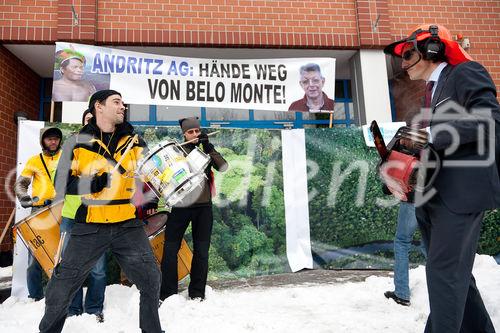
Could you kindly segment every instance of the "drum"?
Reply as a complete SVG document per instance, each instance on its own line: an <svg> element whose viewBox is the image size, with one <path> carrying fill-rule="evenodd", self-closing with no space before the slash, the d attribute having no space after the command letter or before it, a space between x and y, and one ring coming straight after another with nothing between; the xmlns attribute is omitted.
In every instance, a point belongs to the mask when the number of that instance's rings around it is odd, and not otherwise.
<svg viewBox="0 0 500 333"><path fill-rule="evenodd" d="M137 171L151 186L156 195L164 198L167 207L172 207L198 186L200 186L206 177L204 171L211 159L197 148L195 149L186 157L183 149L176 141L163 141L152 148L147 156L139 162Z"/></svg>
<svg viewBox="0 0 500 333"><path fill-rule="evenodd" d="M62 201L43 208L18 222L15 226L21 238L48 276L50 278L55 264L56 256L59 246L60 234L60 230L59 226L62 219L61 215L63 203Z"/></svg>
<svg viewBox="0 0 500 333"><path fill-rule="evenodd" d="M163 250L165 239L165 228L164 226L167 220L167 213L163 212L159 212L147 218L147 225L144 227L147 234L156 259L158 264L161 265ZM186 241L183 238L178 254L178 280L180 281L190 273L192 259L193 255Z"/></svg>

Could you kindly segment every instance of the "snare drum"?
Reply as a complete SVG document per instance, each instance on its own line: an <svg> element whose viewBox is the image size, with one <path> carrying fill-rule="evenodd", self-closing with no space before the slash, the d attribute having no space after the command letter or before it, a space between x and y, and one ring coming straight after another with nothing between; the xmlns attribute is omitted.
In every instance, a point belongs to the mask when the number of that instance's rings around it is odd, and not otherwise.
<svg viewBox="0 0 500 333"><path fill-rule="evenodd" d="M35 213L19 221L15 226L21 238L48 276L50 279L55 263L55 257L59 246L60 234L60 230L59 226L62 219L61 215L63 203L62 201L39 210Z"/></svg>
<svg viewBox="0 0 500 333"><path fill-rule="evenodd" d="M204 171L210 161L210 157L205 154L196 148L186 157L183 148L175 141L163 141L152 148L147 156L139 162L138 173L143 176L145 181L149 182L153 190L158 197L163 197L167 207L172 207L198 186L200 186L206 177Z"/></svg>

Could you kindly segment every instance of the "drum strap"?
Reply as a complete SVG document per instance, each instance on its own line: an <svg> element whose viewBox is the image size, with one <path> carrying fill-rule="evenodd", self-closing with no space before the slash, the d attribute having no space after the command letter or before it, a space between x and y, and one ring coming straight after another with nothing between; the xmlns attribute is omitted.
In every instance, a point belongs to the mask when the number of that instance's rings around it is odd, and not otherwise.
<svg viewBox="0 0 500 333"><path fill-rule="evenodd" d="M127 199L107 200L94 200L83 198L82 199L82 204L86 205L87 206L92 206L111 205L120 205L127 204L131 203L131 199Z"/></svg>
<svg viewBox="0 0 500 333"><path fill-rule="evenodd" d="M102 155L103 156L104 156L109 163L114 167L118 163L114 157L112 156L108 150L109 149L105 149ZM121 174L125 174L127 171L120 165L118 168L118 170ZM101 145L101 142L103 146L105 144L100 141L97 141L98 144Z"/></svg>
<svg viewBox="0 0 500 333"><path fill-rule="evenodd" d="M41 152L39 155L42 163L47 174L51 182L53 182L51 175L43 158L43 156Z"/></svg>

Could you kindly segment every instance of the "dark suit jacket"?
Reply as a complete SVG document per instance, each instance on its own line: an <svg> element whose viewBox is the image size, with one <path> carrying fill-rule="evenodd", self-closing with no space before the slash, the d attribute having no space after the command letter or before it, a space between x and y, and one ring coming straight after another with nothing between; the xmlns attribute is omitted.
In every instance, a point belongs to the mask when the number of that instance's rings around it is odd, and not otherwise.
<svg viewBox="0 0 500 333"><path fill-rule="evenodd" d="M490 157L491 164L478 166L471 165L455 166L443 166L434 184L445 205L453 212L461 214L478 212L493 208L500 207L500 110L496 95L496 87L486 69L477 62L470 61L455 66L447 65L441 73L431 105L433 113L431 123L432 144L445 164L454 161L462 161L473 165ZM445 126L451 126L452 131L456 131L459 140L457 148L451 153L445 153L446 149L457 143L452 137L449 130L443 130ZM491 116L475 114L479 109L486 109L491 111ZM482 154L478 147L482 142L486 146ZM491 131L487 129L489 124L495 124L495 130ZM493 141L493 147L488 145Z"/></svg>

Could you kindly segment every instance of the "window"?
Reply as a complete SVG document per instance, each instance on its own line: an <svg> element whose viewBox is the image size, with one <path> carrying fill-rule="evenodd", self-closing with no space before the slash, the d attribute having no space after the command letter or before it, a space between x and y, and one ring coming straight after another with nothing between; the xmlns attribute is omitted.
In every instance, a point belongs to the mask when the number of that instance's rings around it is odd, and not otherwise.
<svg viewBox="0 0 500 333"><path fill-rule="evenodd" d="M234 109L214 108L206 108L206 117L207 121L220 121L243 120L249 120L249 112L245 110L239 109Z"/></svg>
<svg viewBox="0 0 500 333"><path fill-rule="evenodd" d="M148 105L141 105L132 104L128 105L128 112L127 110L128 121L132 122L136 122L149 121L150 115L150 106Z"/></svg>
<svg viewBox="0 0 500 333"><path fill-rule="evenodd" d="M156 121L161 122L175 121L176 123L180 119L188 117L197 117L201 118L201 111L199 107L194 107L172 106L156 106Z"/></svg>

